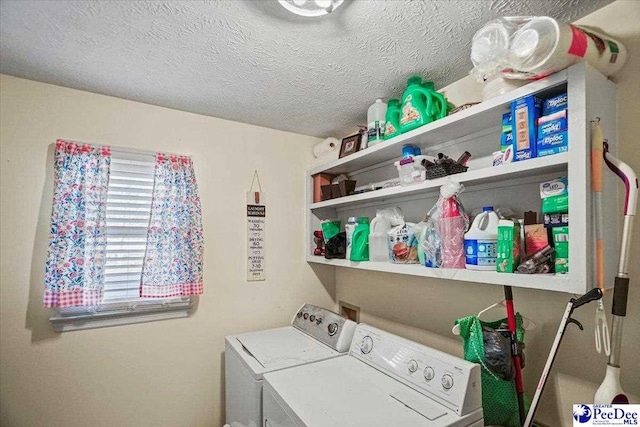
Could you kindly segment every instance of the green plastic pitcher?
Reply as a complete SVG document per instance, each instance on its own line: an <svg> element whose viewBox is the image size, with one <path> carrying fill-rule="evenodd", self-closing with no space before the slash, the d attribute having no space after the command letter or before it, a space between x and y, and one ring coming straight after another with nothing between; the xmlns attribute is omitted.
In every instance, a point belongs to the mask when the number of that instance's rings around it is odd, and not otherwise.
<svg viewBox="0 0 640 427"><path fill-rule="evenodd" d="M432 101L431 104L432 107L429 113L435 121L436 120L446 117L448 112L447 109L448 106L446 98L440 93L435 90L435 86L433 82L429 81L422 82L423 87L430 92Z"/></svg>
<svg viewBox="0 0 640 427"><path fill-rule="evenodd" d="M402 98L402 105L400 123L400 129L402 133L410 131L433 121L434 117L430 113L432 109L432 97L430 91L421 86L421 76L413 76L408 79L407 86Z"/></svg>
<svg viewBox="0 0 640 427"><path fill-rule="evenodd" d="M400 100L396 99L389 99L387 105L387 109L385 121L384 131L384 135L383 139L387 140L393 137L401 134L400 127L400 117L401 115Z"/></svg>

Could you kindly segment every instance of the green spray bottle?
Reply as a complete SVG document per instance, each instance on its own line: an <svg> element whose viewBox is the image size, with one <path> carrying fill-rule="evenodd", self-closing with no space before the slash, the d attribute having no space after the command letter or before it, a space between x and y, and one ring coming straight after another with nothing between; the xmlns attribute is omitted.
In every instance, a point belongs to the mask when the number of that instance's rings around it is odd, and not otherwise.
<svg viewBox="0 0 640 427"><path fill-rule="evenodd" d="M430 92L432 101L430 114L433 118L433 120L437 120L446 117L448 113L447 108L448 106L446 98L440 93L435 90L435 84L431 81L426 81L422 83L422 86Z"/></svg>
<svg viewBox="0 0 640 427"><path fill-rule="evenodd" d="M384 131L384 135L383 139L387 140L393 137L401 134L400 127L400 117L401 115L400 100L396 99L389 99L387 105L387 109L385 121Z"/></svg>
<svg viewBox="0 0 640 427"><path fill-rule="evenodd" d="M432 107L432 97L430 91L421 86L421 76L413 76L408 79L407 86L402 98L402 104L400 124L400 129L402 133L410 131L433 121L434 117L430 114Z"/></svg>

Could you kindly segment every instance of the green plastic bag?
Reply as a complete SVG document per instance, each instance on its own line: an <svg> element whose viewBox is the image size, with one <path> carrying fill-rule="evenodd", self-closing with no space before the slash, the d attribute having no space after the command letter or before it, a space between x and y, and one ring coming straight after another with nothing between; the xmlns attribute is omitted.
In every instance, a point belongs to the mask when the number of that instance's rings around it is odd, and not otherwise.
<svg viewBox="0 0 640 427"><path fill-rule="evenodd" d="M467 361L481 364L482 399L485 425L498 425L508 427L520 427L517 394L514 381L507 381L500 378L487 367L484 361L484 355L483 326L493 329L499 329L501 325L506 324L506 318L490 322L481 321L474 315L454 321L460 325L460 334L463 339L464 357ZM524 330L522 326L522 316L516 312L516 336L518 341L524 342ZM525 413L528 409L528 404L525 400Z"/></svg>

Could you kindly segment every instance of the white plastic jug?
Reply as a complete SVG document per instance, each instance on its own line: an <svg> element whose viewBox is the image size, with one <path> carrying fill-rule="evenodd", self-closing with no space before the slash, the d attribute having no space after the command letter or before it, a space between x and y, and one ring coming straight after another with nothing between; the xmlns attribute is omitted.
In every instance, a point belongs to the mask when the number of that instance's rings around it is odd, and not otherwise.
<svg viewBox="0 0 640 427"><path fill-rule="evenodd" d="M467 269L495 271L496 269L498 228L500 218L491 206L483 207L483 212L476 216L469 230L465 235L464 245L465 253L465 266Z"/></svg>
<svg viewBox="0 0 640 427"><path fill-rule="evenodd" d="M368 128L367 132L368 134L368 139L367 146L370 147L383 140L385 122L386 120L387 104L382 101L382 99L377 99L376 102L369 107L367 116Z"/></svg>
<svg viewBox="0 0 640 427"><path fill-rule="evenodd" d="M389 255L387 243L387 234L390 228L390 225L386 219L382 215L378 215L370 222L369 247L369 260L372 261L384 262L389 261Z"/></svg>

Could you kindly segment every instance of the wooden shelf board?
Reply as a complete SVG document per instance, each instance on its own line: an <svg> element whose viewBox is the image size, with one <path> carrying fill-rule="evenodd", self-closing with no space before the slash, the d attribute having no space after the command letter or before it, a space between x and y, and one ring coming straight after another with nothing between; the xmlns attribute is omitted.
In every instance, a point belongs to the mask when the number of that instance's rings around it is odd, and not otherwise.
<svg viewBox="0 0 640 427"><path fill-rule="evenodd" d="M462 269L439 269L427 268L417 264L396 264L389 262L354 262L343 259L328 259L318 256L307 256L307 262L328 265L336 267L343 267L371 271L383 272L431 278L447 280L456 280L469 282L511 286L574 293L581 293L585 285L572 282L570 278L570 274L564 275L546 274L534 275L501 273L490 271L478 271Z"/></svg>
<svg viewBox="0 0 640 427"><path fill-rule="evenodd" d="M569 157L567 152L554 155L493 167L472 170L451 176L454 180L462 183L468 188L475 185L542 174L547 173L566 171ZM431 190L436 191L444 183L447 177L424 181L423 183L406 186L399 186L373 191L343 197L310 204L309 208L313 210L331 207L343 207L364 202L410 195Z"/></svg>

